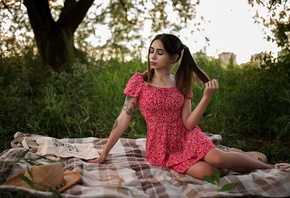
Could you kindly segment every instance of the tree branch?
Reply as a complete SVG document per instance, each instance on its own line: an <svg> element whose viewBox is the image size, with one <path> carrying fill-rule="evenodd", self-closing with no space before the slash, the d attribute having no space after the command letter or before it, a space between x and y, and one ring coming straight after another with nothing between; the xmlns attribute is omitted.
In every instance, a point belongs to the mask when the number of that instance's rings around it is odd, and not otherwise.
<svg viewBox="0 0 290 198"><path fill-rule="evenodd" d="M27 11L31 25L32 29L35 31L49 31L49 27L51 27L51 24L55 23L52 17L49 6L48 1L49 0L24 0L24 2L23 2L27 9Z"/></svg>
<svg viewBox="0 0 290 198"><path fill-rule="evenodd" d="M91 6L93 4L94 0L80 0L76 2L76 0L65 0L65 2L64 7L62 11L61 16L58 22L62 26L66 28L64 29L69 29L72 33L75 32L75 31L84 18L86 16L87 12Z"/></svg>

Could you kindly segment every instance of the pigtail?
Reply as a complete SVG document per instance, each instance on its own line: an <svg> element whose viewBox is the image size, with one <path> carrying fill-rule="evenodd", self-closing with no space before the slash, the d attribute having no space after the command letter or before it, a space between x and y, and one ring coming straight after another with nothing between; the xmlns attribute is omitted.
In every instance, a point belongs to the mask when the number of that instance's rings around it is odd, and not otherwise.
<svg viewBox="0 0 290 198"><path fill-rule="evenodd" d="M190 94L192 85L193 85L194 81L194 75L195 75L204 83L208 82L209 78L207 74L200 69L195 62L188 48L189 47L184 46L183 55L180 64L176 73L176 85L179 89L185 96Z"/></svg>
<svg viewBox="0 0 290 198"><path fill-rule="evenodd" d="M188 47L185 47L184 52L185 58L188 65L196 75L204 84L210 80L209 76L203 71L198 67L193 58L190 52Z"/></svg>
<svg viewBox="0 0 290 198"><path fill-rule="evenodd" d="M178 55L176 62L182 57L182 59L178 68L175 76L176 82L176 86L180 91L182 93L186 96L190 95L195 75L204 83L208 82L209 78L206 73L203 72L196 64L187 46L183 45L179 38L171 34L159 34L151 41L150 47L155 40L160 40L164 47L166 52L171 56ZM149 58L150 52L150 48L148 51L148 65L147 70L143 73L144 81L150 83L152 80L155 70L150 67L150 62ZM181 54L183 50L183 55Z"/></svg>

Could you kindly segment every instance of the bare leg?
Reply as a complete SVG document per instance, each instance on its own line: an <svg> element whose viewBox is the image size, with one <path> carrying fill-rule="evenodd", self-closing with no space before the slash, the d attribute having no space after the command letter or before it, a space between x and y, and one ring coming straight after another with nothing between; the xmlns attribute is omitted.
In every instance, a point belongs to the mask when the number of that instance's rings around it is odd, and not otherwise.
<svg viewBox="0 0 290 198"><path fill-rule="evenodd" d="M203 179L205 175L209 176L213 176L215 171L218 170L218 169L211 165L201 160L202 161L199 161L195 164L190 167L185 173L197 179Z"/></svg>
<svg viewBox="0 0 290 198"><path fill-rule="evenodd" d="M213 149L212 149L207 153L203 159L204 161L213 166L220 169L225 168L238 172L244 173L249 172L255 169L269 169L274 168L274 165L267 164L256 159L250 156L243 153L235 152L225 152L215 148Z"/></svg>
<svg viewBox="0 0 290 198"><path fill-rule="evenodd" d="M229 148L229 152L237 152L246 154L259 160L265 163L267 163L267 156L262 153L256 152L254 151L246 152L239 149L233 148Z"/></svg>

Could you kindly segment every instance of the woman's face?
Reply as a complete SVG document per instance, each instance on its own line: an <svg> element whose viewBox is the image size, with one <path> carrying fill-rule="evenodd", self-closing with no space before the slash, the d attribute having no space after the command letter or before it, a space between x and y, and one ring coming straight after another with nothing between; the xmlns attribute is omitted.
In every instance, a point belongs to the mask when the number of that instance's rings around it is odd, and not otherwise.
<svg viewBox="0 0 290 198"><path fill-rule="evenodd" d="M157 70L167 70L171 68L172 60L169 54L166 52L162 43L160 40L155 40L154 42L153 40L151 47L150 45L149 54L149 59L151 68Z"/></svg>

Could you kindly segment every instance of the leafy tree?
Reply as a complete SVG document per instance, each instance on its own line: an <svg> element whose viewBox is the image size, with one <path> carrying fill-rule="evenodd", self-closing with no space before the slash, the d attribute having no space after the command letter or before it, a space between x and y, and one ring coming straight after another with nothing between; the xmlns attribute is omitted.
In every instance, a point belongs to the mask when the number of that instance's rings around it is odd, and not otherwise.
<svg viewBox="0 0 290 198"><path fill-rule="evenodd" d="M252 6L259 5L267 8L268 10L268 14L269 15L265 16L260 15L258 9L254 18L255 18L257 23L262 23L265 27L270 28L273 33L274 38L269 35L267 35L267 40L270 41L275 41L279 47L281 47L282 51L285 52L289 53L290 51L290 20L289 22L290 14L290 7L289 0L270 0L266 1L260 0L248 0L248 3Z"/></svg>
<svg viewBox="0 0 290 198"><path fill-rule="evenodd" d="M44 64L48 65L57 70L69 69L76 57L85 60L84 50L88 53L93 49L93 45L84 41L96 31L103 31L96 26L99 25L106 25L110 28L109 31L110 37L104 45L98 48L98 53L108 57L112 54L120 56L127 52L130 47L134 49L138 48L143 45L140 31L146 27L147 20L153 22L148 26L155 32L164 28L168 28L173 31L182 28L191 19L195 16L195 7L199 0L195 4L188 0L157 1L131 0L95 1L93 0L0 0L1 14L1 18L6 20L2 21L2 25L8 20L12 20L9 30L14 36L21 34L35 41L37 50L41 57ZM173 10L175 18L167 14L167 10ZM131 46L126 45L130 41L135 39L136 43ZM11 41L11 37L7 37L4 41ZM32 28L34 34L28 34ZM10 11L4 13L4 9ZM10 47L14 45L10 43Z"/></svg>
<svg viewBox="0 0 290 198"><path fill-rule="evenodd" d="M268 11L268 15L266 17L260 16L258 10L255 17L257 21L261 23L266 27L271 29L273 36L266 35L268 40L276 42L281 49L277 59L272 60L271 57L265 57L261 65L259 72L259 78L255 79L260 93L261 99L259 100L261 104L267 104L264 106L260 104L260 118L255 118L256 123L261 123L260 126L265 126L264 131L269 130L269 132L278 135L273 143L281 147L279 144L290 134L290 108L285 108L290 102L290 72L289 68L290 62L290 7L289 0L270 0L266 1L258 0L247 0L253 7L257 4L266 7ZM272 112L280 112L275 115ZM255 87L252 83L250 87ZM280 101L277 104L276 101Z"/></svg>

